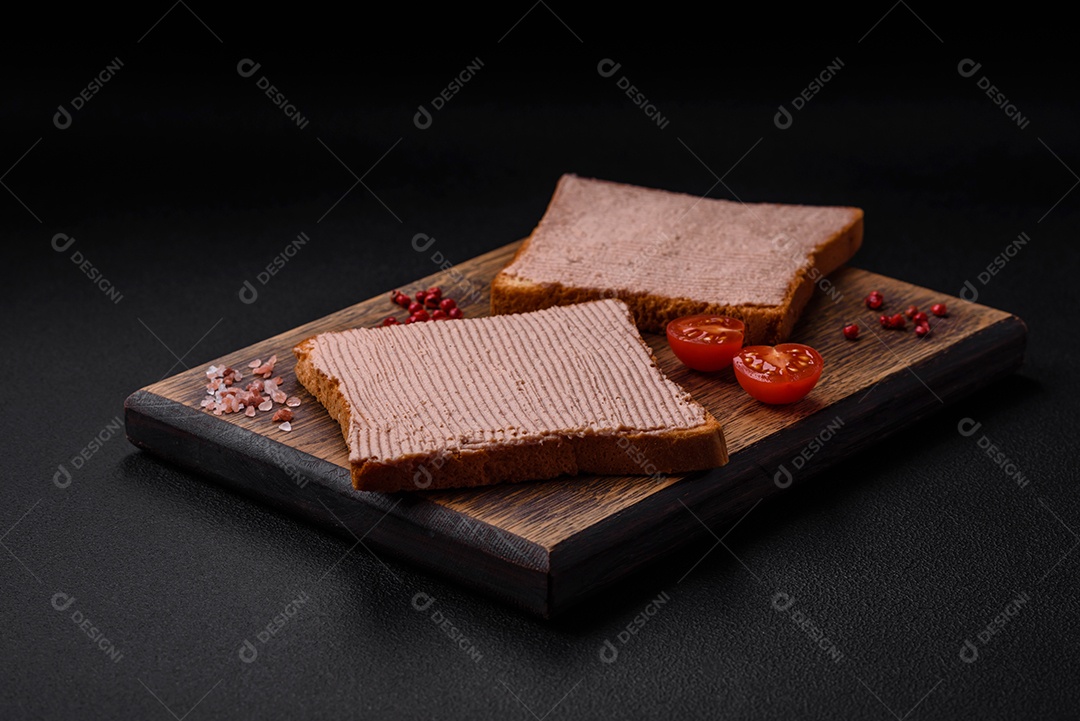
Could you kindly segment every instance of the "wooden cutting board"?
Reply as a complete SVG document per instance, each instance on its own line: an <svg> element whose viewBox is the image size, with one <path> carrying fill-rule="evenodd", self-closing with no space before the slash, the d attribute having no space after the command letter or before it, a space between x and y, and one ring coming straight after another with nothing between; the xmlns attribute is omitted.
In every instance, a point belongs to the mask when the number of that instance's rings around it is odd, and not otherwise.
<svg viewBox="0 0 1080 721"><path fill-rule="evenodd" d="M392 554L544 616L552 616L659 557L745 513L756 502L815 475L837 461L1020 367L1027 327L1015 316L859 269L843 268L820 283L791 340L814 346L826 359L822 379L809 397L792 406L772 407L753 401L737 384L730 370L712 376L688 370L675 359L662 336L645 335L665 373L692 393L724 426L731 462L714 471L665 477L586 476L468 490L387 494L356 492L351 485L341 428L294 378L292 345L314 333L371 325L402 309L392 304L387 292L134 392L125 403L128 438L139 447L337 533L346 534L377 555ZM248 362L278 354L275 374L284 376L286 393L301 397L290 432L280 431L267 412L250 419L240 413L217 416L202 409L208 365L225 363L249 373ZM466 318L487 315L489 282L520 244L514 243L420 280L403 290L411 292L437 284L461 302ZM861 300L874 288L883 292L893 313L912 303L926 310L934 302L947 302L950 316L932 320L933 334L920 340L910 331L884 331ZM858 341L843 339L841 327L855 321L864 329ZM689 568L694 559L678 559Z"/></svg>

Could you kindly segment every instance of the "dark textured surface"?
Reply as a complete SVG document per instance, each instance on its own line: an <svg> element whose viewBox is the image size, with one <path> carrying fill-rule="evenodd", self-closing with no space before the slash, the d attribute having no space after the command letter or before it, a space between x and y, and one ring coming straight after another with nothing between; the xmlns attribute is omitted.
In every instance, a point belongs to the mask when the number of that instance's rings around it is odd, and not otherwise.
<svg viewBox="0 0 1080 721"><path fill-rule="evenodd" d="M4 718L226 717L557 718L637 717L1056 718L1077 716L1078 589L1077 398L1070 371L1077 353L1075 314L1077 120L1071 86L1070 32L1063 18L940 18L930 6L866 7L842 19L810 14L777 28L774 9L711 26L665 5L665 17L616 13L595 19L550 3L487 12L456 8L439 18L404 6L399 17L353 19L328 8L225 17L208 8L178 4L155 26L165 6L103 19L63 14L8 26L1 206L9 269L3 332L8 369L5 482L0 490L0 602L5 620L0 713ZM862 206L868 223L859 266L955 294L970 278L984 303L1025 317L1031 328L1026 366L1019 374L838 465L826 478L755 508L719 545L701 544L553 625L518 614L157 462L114 435L59 489L53 476L119 415L125 395L181 366L193 365L431 272L432 260L409 247L414 233L429 233L449 260L465 259L528 233L564 170L717 197ZM312 241L246 305L236 292L303 230ZM61 132L51 116L118 55L124 66ZM476 56L484 68L420 131L412 116ZM772 116L838 56L842 70L780 131ZM254 86L258 74L269 76L311 121L299 130ZM115 305L68 259L79 249L124 295ZM625 74L671 122L658 129L616 86ZM1031 122L1020 129L976 85L985 74ZM976 277L1022 231L1032 239L985 287ZM75 610L92 620L123 655L113 662L71 619ZM1030 482L1021 488L977 444L985 435ZM1030 600L983 645L977 635L1021 593ZM837 662L791 621L799 611L843 654ZM297 597L299 611L264 644L256 635ZM245 56L263 62L260 73L245 80L234 69ZM465 650L431 619L440 614L467 638ZM633 619L663 593L668 600L638 629ZM595 72L603 57L623 63L611 79ZM984 63L970 79L956 73L963 57ZM77 239L63 254L49 246L61 231ZM959 658L966 638L980 647L975 664ZM956 432L963 417L983 423L973 437ZM614 664L599 659L606 638L620 651ZM237 657L246 638L259 652L252 664ZM63 613L50 604L57 592L76 597Z"/></svg>
<svg viewBox="0 0 1080 721"><path fill-rule="evenodd" d="M943 407L1015 372L1022 363L1028 327L1017 317L951 297L953 315L936 323L935 337L913 343L910 335L867 337L854 345L835 330L849 320L852 307L872 289L926 304L945 297L880 275L849 267L828 277L846 303L816 297L806 310L815 330L803 325L792 339L813 346L830 364L814 392L817 399L781 410L754 401L729 377L688 376L661 338L653 346L658 364L711 412L724 419L724 442L732 462L707 473L653 477L582 476L545 483L506 484L484 491L385 494L353 491L339 425L306 401L287 436L266 418L250 420L239 414L217 417L197 407L205 395L205 369L198 366L131 394L124 402L126 436L135 446L329 531L367 540L366 548L410 562L544 617L563 616L571 607L646 565L707 534L709 527L730 525L763 500L829 471L831 464L908 427ZM375 325L390 302L383 294L320 320L327 329ZM317 331L308 324L214 362L234 364L288 347ZM486 282L510 256L514 245L458 264L454 269ZM659 466L664 448L635 441L636 454ZM287 380L294 373L289 358L283 358L275 371ZM453 280L436 274L418 285L449 285Z"/></svg>

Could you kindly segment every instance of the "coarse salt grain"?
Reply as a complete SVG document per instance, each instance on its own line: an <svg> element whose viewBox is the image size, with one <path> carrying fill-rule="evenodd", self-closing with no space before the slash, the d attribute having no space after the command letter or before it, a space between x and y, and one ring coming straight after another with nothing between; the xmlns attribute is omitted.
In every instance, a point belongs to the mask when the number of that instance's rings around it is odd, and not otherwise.
<svg viewBox="0 0 1080 721"><path fill-rule="evenodd" d="M281 388L285 379L281 376L272 377L277 358L276 353L264 362L260 359L255 359L247 364L251 374L262 378L254 378L241 390L241 385L234 385L245 376L239 371L227 365L211 365L205 373L208 380L206 391L208 397L199 404L216 415L242 412L248 417L254 417L257 411L272 411L275 403L295 407L301 405L301 398L294 396L287 396ZM284 420L282 430L291 430L292 412L282 407L273 417L273 421Z"/></svg>

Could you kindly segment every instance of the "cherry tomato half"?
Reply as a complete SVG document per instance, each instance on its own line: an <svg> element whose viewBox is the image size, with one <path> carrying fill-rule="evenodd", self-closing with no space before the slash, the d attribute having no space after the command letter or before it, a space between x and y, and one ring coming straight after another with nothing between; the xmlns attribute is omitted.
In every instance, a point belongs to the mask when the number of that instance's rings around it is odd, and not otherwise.
<svg viewBox="0 0 1080 721"><path fill-rule="evenodd" d="M674 353L688 367L700 371L717 371L728 367L743 345L744 324L737 319L711 314L701 314L679 318L670 322L666 329L667 338Z"/></svg>
<svg viewBox="0 0 1080 721"><path fill-rule="evenodd" d="M733 360L734 371L739 384L755 399L771 404L788 404L803 399L817 383L823 370L823 359L817 351L803 344L786 343L773 346L750 346L743 348Z"/></svg>

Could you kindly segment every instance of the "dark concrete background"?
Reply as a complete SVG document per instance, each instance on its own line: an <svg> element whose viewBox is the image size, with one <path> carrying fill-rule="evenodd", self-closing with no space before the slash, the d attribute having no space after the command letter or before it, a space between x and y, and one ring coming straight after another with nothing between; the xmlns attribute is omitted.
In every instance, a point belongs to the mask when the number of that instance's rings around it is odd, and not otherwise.
<svg viewBox="0 0 1080 721"><path fill-rule="evenodd" d="M1077 396L1075 385L1077 116L1069 23L1045 14L949 17L906 3L860 8L858 15L725 9L715 20L673 5L592 15L556 4L379 12L318 6L233 12L181 3L131 11L53 11L8 25L0 201L9 273L3 318L8 362L5 481L0 487L0 603L6 623L0 666L0 714L5 718L331 717L398 718L1063 718L1077 716ZM970 279L985 303L1024 317L1031 330L1024 370L756 509L680 583L711 544L694 546L556 623L542 622L333 537L135 451L113 427L128 392L435 270L408 242L417 231L436 236L451 260L463 260L525 235L540 217L559 174L566 171L721 198L858 205L866 210L867 235L856 265L955 295ZM301 231L312 239L248 305L236 293ZM484 65L421 131L413 115L477 57ZM61 131L52 117L116 57L124 64ZM773 116L838 57L844 66L781 131ZM409 600L426 592L481 657L476 661ZM297 613L244 664L237 652L298 597ZM298 129L255 85L265 74L309 120ZM625 75L669 121L659 129L617 86ZM69 260L77 250L123 295L115 304ZM1031 241L984 286L977 277L1021 232ZM1029 121L1021 128L977 87L985 75ZM1029 482L1022 487L978 447L985 434ZM839 649L839 662L791 621L797 609ZM104 439L62 489L53 479L97 437ZM116 649L113 660L77 624L88 617ZM631 626L614 664L601 663L598 651ZM639 629L633 621L661 593L670 599ZM983 642L978 637L1008 607L1016 612ZM956 432L963 417L983 423L977 437ZM77 239L63 254L49 244L57 232ZM251 79L236 73L244 57L262 64ZM786 614L771 605L776 592L796 599ZM596 71L607 57L622 65L610 79ZM966 57L983 64L971 78L957 72ZM961 659L966 638L980 651L974 664Z"/></svg>

